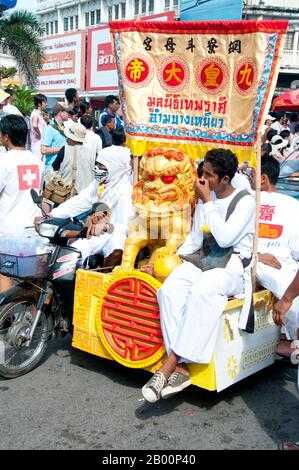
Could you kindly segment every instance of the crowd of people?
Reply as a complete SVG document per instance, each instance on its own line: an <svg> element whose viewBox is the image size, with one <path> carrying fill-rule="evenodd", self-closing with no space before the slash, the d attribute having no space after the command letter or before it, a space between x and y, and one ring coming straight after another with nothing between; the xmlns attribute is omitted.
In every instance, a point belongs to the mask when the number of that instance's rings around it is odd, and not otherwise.
<svg viewBox="0 0 299 470"><path fill-rule="evenodd" d="M65 91L65 103L55 103L51 110L52 119L48 119L46 95L40 94L34 95L34 109L30 115L29 127L14 103L13 90L0 90L0 138L3 150L0 156L0 233L22 232L27 225L40 223L41 215L31 199L30 189L41 191L46 180L57 171L66 185L74 185L76 195L56 207L51 205L48 209L52 216L64 218L73 217L88 212L96 204L104 204L111 214L110 219L114 231L103 229L101 209L87 219L88 238L75 241L74 246L81 252L83 264L91 255L100 254L103 258L103 266L111 267L121 263L129 220L133 216L132 193L131 158L119 112L120 103L116 96L108 96L98 122L94 122L89 105L81 101L75 88ZM255 229L255 169L252 170L251 181L231 151L219 148L208 151L198 169L198 179L195 185L197 202L191 231L178 251L183 261L168 277L158 292L162 332L167 352L167 359L142 390L145 399L153 403L162 398L169 398L191 384L188 362L209 363L212 357L221 315L229 297L244 292L245 279L252 265L252 248ZM275 191L281 165L290 153L299 148L299 116L294 113L289 120L285 114L279 114L275 117L268 115L262 133L261 184L261 200L258 250L257 279L260 286L269 289L280 301L274 310L273 319L283 330L277 353L288 358L293 352L291 344L298 334L299 320L299 297L293 296L287 305L283 299L298 270L299 248L299 201ZM211 239L226 257L225 265L207 263L205 267L195 262L194 254L202 251L207 241L211 247ZM252 333L252 311L249 307L240 320L239 328ZM10 278L0 277L0 292L11 286ZM204 229L208 225L208 234Z"/></svg>
<svg viewBox="0 0 299 470"><path fill-rule="evenodd" d="M104 254L104 259L111 255L120 261L119 251L122 250L126 234L127 221L130 213L132 186L130 149L125 145L126 138L118 110L120 106L119 99L112 95L107 96L104 109L97 123L92 115L90 107L80 100L76 89L66 89L64 102L57 102L52 106L49 119L47 97L41 93L34 95L34 108L27 123L25 118L14 104L15 96L12 90L0 90L0 119L1 153L0 168L1 190L0 201L2 225L1 234L14 235L24 233L25 227L31 225L35 217L40 216L40 211L31 198L30 189L35 189L40 193L48 182L58 177L65 186L73 188L72 194L78 195L58 207L49 200L44 202L44 209L54 215L69 217L87 212L91 209L92 204L100 200L105 203L113 210L112 220L114 228L113 234L106 233L100 237L93 236L79 244L84 259L94 253ZM0 276L0 292L11 286L11 281L8 277ZM98 186L101 179L99 167L105 168L101 194L98 194Z"/></svg>
<svg viewBox="0 0 299 470"><path fill-rule="evenodd" d="M299 122L298 113L292 113L289 118L284 112L277 112L275 117L269 114L266 119L263 127L262 128L262 140L263 144L262 149L262 154L272 156L282 164L295 150L299 150Z"/></svg>

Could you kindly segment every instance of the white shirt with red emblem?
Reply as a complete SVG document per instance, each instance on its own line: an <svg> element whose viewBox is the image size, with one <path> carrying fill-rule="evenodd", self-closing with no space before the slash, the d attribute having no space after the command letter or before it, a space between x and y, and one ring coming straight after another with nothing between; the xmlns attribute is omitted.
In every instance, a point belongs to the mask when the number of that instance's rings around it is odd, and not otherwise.
<svg viewBox="0 0 299 470"><path fill-rule="evenodd" d="M286 195L274 192L268 192L262 191L260 197L259 239L258 244L258 251L261 253L271 253L281 261L294 260L299 259L299 202L295 199Z"/></svg>
<svg viewBox="0 0 299 470"><path fill-rule="evenodd" d="M40 191L41 181L44 169L43 165L39 158L34 155L29 151L15 150L11 150L5 153L0 153L0 233L12 233L22 231L26 225L32 225L35 216L40 215L40 211L37 206L33 203L30 192L32 188L38 192Z"/></svg>

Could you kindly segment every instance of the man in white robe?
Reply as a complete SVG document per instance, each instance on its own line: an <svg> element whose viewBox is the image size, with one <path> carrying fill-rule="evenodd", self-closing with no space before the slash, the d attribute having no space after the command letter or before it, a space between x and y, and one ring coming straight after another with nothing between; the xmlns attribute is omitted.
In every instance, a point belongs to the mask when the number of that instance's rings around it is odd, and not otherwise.
<svg viewBox="0 0 299 470"><path fill-rule="evenodd" d="M190 374L186 362L207 363L211 361L221 317L229 296L240 294L243 290L243 277L244 271L242 260L250 259L252 255L252 244L254 231L255 205L254 198L249 193L240 199L230 217L225 221L227 209L238 192L230 183L239 165L236 157L230 150L214 149L207 153L203 166L203 175L194 186L199 200L195 211L192 229L185 242L178 250L178 254L187 255L195 252L203 243L203 227L207 225L219 246L224 248L233 247L234 252L225 268L217 268L203 271L190 262L185 261L172 272L158 292L158 298L162 331L168 357L162 366L142 389L143 397L152 404L161 398L168 398L191 384Z"/></svg>
<svg viewBox="0 0 299 470"><path fill-rule="evenodd" d="M293 279L299 267L298 261L299 257L299 202L295 199L289 196L282 194L276 192L276 185L280 171L280 164L272 157L262 157L261 162L261 183L260 206L259 234L258 251L257 278L260 284L265 288L269 289L278 299L282 298L284 292ZM292 304L285 317L285 324L282 331L286 336L286 340L281 340L277 349L278 354L289 357L291 353L291 341L297 338L297 330L299 327L299 298L297 297ZM255 190L255 171L253 171L253 187Z"/></svg>
<svg viewBox="0 0 299 470"><path fill-rule="evenodd" d="M134 214L132 203L132 186L129 179L131 170L130 163L130 153L121 156L100 152L97 158L95 173L96 179L86 188L76 196L68 200L56 208L52 210L52 216L62 218L74 217L91 209L92 205L100 202L105 204L111 211L110 223L112 224L114 229L112 233L101 233L88 239L82 239L78 240L72 245L82 252L82 261L94 254L102 254L104 258L112 257L113 253L117 251L123 251L124 246L127 235L127 229L128 221ZM94 231L91 233L98 233Z"/></svg>

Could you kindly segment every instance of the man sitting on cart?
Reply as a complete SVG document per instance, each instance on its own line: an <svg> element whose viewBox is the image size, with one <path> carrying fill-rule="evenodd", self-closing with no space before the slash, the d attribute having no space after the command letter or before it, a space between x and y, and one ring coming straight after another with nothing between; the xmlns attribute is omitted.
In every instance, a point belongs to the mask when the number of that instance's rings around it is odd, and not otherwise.
<svg viewBox="0 0 299 470"><path fill-rule="evenodd" d="M299 202L292 197L282 194L276 192L276 185L280 171L280 164L272 157L262 157L261 162L261 182L259 234L257 271L257 278L260 284L265 288L269 290L280 300L284 292L293 279L298 269L299 249ZM297 331L299 327L299 298L297 297L291 305L285 317L285 322L282 332L286 335L286 339L282 339L279 344L277 349L277 353L283 356L290 357L291 353L291 341L297 339ZM253 176L252 185L255 190L255 171L253 171Z"/></svg>
<svg viewBox="0 0 299 470"><path fill-rule="evenodd" d="M129 218L134 215L132 203L132 186L129 173L131 171L130 162L130 154L107 154L103 151L97 156L95 171L95 181L77 195L66 201L58 207L52 210L52 216L62 218L75 217L90 210L93 204L99 203L111 212L110 220L113 231L103 224L102 216L102 212L90 217L88 225L89 227L87 239L82 239L78 240L72 245L82 252L82 261L95 254L101 254L104 258L104 267L113 266L121 263L123 249L127 235L127 227Z"/></svg>
<svg viewBox="0 0 299 470"><path fill-rule="evenodd" d="M203 166L203 176L195 183L195 190L199 200L195 211L192 230L184 243L179 249L178 254L186 260L172 272L158 292L158 298L162 331L168 357L162 366L142 389L143 397L152 404L161 398L167 398L181 391L192 383L187 363L207 363L211 362L221 316L229 296L242 294L244 269L250 262L252 255L252 244L254 231L255 203L253 196L246 191L238 191L232 187L231 182L238 168L237 157L229 150L215 149L207 152ZM226 266L210 269L200 251L199 257L205 266L204 271L193 264L192 253L206 245L204 239L211 241L212 236L218 249L231 254ZM208 224L211 235L204 237L203 229Z"/></svg>

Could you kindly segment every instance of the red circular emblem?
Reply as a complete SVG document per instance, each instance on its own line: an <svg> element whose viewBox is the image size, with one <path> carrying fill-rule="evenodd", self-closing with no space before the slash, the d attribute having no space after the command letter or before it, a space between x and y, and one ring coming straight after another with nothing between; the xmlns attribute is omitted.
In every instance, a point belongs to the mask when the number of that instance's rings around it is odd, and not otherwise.
<svg viewBox="0 0 299 470"><path fill-rule="evenodd" d="M201 62L197 68L196 74L196 78L198 86L204 91L209 94L216 94L220 93L224 89L227 84L228 80L228 71L227 67L223 61L217 58L213 58L209 59L206 59Z"/></svg>
<svg viewBox="0 0 299 470"><path fill-rule="evenodd" d="M156 289L143 280L129 277L117 281L109 287L103 298L101 309L101 319L102 331L109 346L115 354L120 363L129 362L145 361L155 355L163 346L163 339L160 327L159 307L156 296Z"/></svg>
<svg viewBox="0 0 299 470"><path fill-rule="evenodd" d="M252 90L255 85L257 81L257 69L254 61L251 59L244 58L236 65L234 75L234 85L238 92L242 94L245 94Z"/></svg>
<svg viewBox="0 0 299 470"><path fill-rule="evenodd" d="M186 62L182 58L175 56L163 60L159 68L158 77L161 86L168 91L178 91L184 88L189 79L189 69Z"/></svg>
<svg viewBox="0 0 299 470"><path fill-rule="evenodd" d="M127 58L123 67L124 74L124 80L127 85L134 88L138 88L146 86L153 78L153 65L148 57L141 54L137 55L132 55Z"/></svg>

